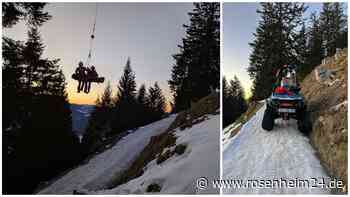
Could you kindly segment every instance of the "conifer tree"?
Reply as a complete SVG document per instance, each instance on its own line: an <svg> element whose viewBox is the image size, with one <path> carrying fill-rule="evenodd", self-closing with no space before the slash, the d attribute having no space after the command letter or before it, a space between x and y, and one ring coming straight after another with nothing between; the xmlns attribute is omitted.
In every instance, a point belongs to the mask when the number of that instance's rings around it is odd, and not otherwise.
<svg viewBox="0 0 350 197"><path fill-rule="evenodd" d="M109 137L111 130L111 112L113 104L112 99L112 91L111 86L109 81L101 96L99 96L95 102L95 107L90 116L89 120L88 125L84 134L82 142L85 150L85 154L89 154L95 152L102 145L105 138Z"/></svg>
<svg viewBox="0 0 350 197"><path fill-rule="evenodd" d="M222 96L223 102L223 128L224 128L228 125L233 121L232 118L232 101L230 96L229 98L229 92L228 87L229 89L225 75L222 80L222 84L223 98Z"/></svg>
<svg viewBox="0 0 350 197"><path fill-rule="evenodd" d="M138 121L138 126L141 126L146 124L149 123L149 119L148 114L150 110L149 109L147 105L149 101L148 100L148 95L147 93L145 84L142 84L139 89L137 95L137 104L138 118L137 123Z"/></svg>
<svg viewBox="0 0 350 197"><path fill-rule="evenodd" d="M338 2L334 3L323 3L323 7L321 12L320 15L320 27L322 34L323 45L325 54L323 55L327 56L331 56L334 54L337 47L340 48L344 47L344 42L340 42L345 39L341 39L344 32L347 32L347 22L346 17L344 13L344 9L341 4L341 3Z"/></svg>
<svg viewBox="0 0 350 197"><path fill-rule="evenodd" d="M148 93L149 91L148 103L148 107L150 111L150 115L151 119L152 122L158 120L162 118L162 117L165 113L166 102L161 90L156 81L154 85L154 86L149 88Z"/></svg>
<svg viewBox="0 0 350 197"><path fill-rule="evenodd" d="M306 64L301 74L305 76L313 70L313 68L320 64L323 58L324 52L322 46L322 32L320 28L319 19L316 14L315 12L311 14L310 19L311 25L308 32L308 41L307 48L308 54L306 60Z"/></svg>
<svg viewBox="0 0 350 197"><path fill-rule="evenodd" d="M191 100L190 91L190 79L188 75L188 65L184 63L189 61L186 60L187 56L186 55L183 51L182 54L178 54L174 55L173 56L176 62L172 69L171 78L168 82L170 86L170 90L172 91L174 99L174 112L178 112L188 108L190 107Z"/></svg>
<svg viewBox="0 0 350 197"><path fill-rule="evenodd" d="M269 96L271 92L274 81L274 72L285 64L298 64L298 33L297 29L302 25L303 21L302 15L305 10L304 4L300 3L261 3L262 8L257 11L261 16L261 19L257 28L254 41L250 44L253 49L252 53L250 55L250 64L248 68L249 75L253 81L252 94L253 92L253 100L260 100Z"/></svg>
<svg viewBox="0 0 350 197"><path fill-rule="evenodd" d="M47 3L31 3L15 2L17 3L9 2L4 2L2 5L2 16L3 22L2 24L4 28L10 28L14 25L18 23L19 21L24 20L28 25L33 26L40 26L45 22L51 19L51 15L50 15L46 12L44 12L44 8L46 4Z"/></svg>
<svg viewBox="0 0 350 197"><path fill-rule="evenodd" d="M305 23L302 23L301 29L298 33L296 37L296 41L297 59L297 63L298 79L302 79L305 75L304 69L305 70L307 70L307 60L309 53L307 45L307 41L308 39L306 27Z"/></svg>
<svg viewBox="0 0 350 197"><path fill-rule="evenodd" d="M174 55L175 63L172 70L172 75L169 81L170 88L173 93L176 111L179 111L190 107L191 101L196 101L209 94L211 90L219 87L220 71L219 67L220 57L220 49L219 45L220 37L220 27L219 23L220 3L194 3L194 10L188 14L191 17L189 25L183 25L186 29L186 35L182 41L182 45L179 46L180 52Z"/></svg>
<svg viewBox="0 0 350 197"><path fill-rule="evenodd" d="M116 101L121 102L127 101L131 102L135 100L136 94L136 88L135 75L133 71L132 70L130 63L130 58L128 58L124 71L122 78L119 80L118 93L117 98L119 99Z"/></svg>
<svg viewBox="0 0 350 197"><path fill-rule="evenodd" d="M42 58L44 49L44 45L40 35L38 27L50 18L49 14L43 11L44 3L5 3L3 6L3 27L9 28L21 20L26 22L28 29L28 39L26 42L16 41L3 36L3 47L4 63L2 68L4 73L8 74L4 79L3 92L5 96L2 104L6 106L4 112L4 117L9 117L3 125L3 130L7 131L4 135L5 142L4 145L12 147L3 147L4 150L12 149L12 152L5 156L8 160L4 163L4 171L7 172L3 180L6 184L2 191L7 194L16 193L27 194L33 192L39 182L46 181L55 176L62 171L75 165L80 159L80 146L77 138L72 132L71 113L65 89L65 79L60 67L58 59L51 60Z"/></svg>
<svg viewBox="0 0 350 197"><path fill-rule="evenodd" d="M107 86L105 88L103 93L100 98L98 104L97 102L97 106L105 108L111 108L113 104L112 93L111 85L109 81L108 80Z"/></svg>
<svg viewBox="0 0 350 197"><path fill-rule="evenodd" d="M225 77L223 77L223 83L222 81L223 87L223 128L224 128L235 121L239 116L247 110L247 104L245 99L244 98L244 91L238 78L235 75L234 79L230 80L229 83L227 81Z"/></svg>
<svg viewBox="0 0 350 197"><path fill-rule="evenodd" d="M124 131L128 129L131 129L136 127L137 118L136 113L136 87L135 74L132 70L130 63L130 58L128 58L126 65L124 69L124 73L119 81L118 90L114 105L112 127L114 133L116 133Z"/></svg>

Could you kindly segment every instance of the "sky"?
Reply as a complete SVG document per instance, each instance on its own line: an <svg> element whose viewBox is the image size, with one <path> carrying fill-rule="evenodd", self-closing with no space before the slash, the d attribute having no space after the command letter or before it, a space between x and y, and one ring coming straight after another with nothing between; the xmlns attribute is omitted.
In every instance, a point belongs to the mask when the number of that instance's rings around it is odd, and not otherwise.
<svg viewBox="0 0 350 197"><path fill-rule="evenodd" d="M122 76L124 67L129 56L131 60L131 66L136 75L136 80L138 88L144 82L148 88L157 81L168 101L172 99L170 91L166 80L170 80L172 66L175 62L171 56L178 52L178 46L185 34L185 29L181 26L184 24L189 24L189 16L186 14L193 9L192 3L97 3L97 17L95 37L91 63L95 66L98 73L106 79L105 84L99 84L93 83L90 94L76 93L77 81L70 78L80 60L86 61L89 49L90 34L95 17L96 3L50 3L45 8L53 18L45 23L40 29L41 35L46 46L43 56L50 58L61 58L60 62L67 81L67 89L69 102L80 104L93 104L98 95L102 93L108 81L110 81L113 89L116 90L119 78ZM12 28L3 30L3 35L19 40L26 41L27 28L22 21Z"/></svg>
<svg viewBox="0 0 350 197"><path fill-rule="evenodd" d="M249 97L251 94L250 89L252 85L252 81L251 81L247 71L247 68L249 64L249 56L252 49L248 44L254 40L253 34L256 30L258 23L260 19L260 15L255 12L259 7L259 3L224 3L223 10L223 58L221 67L223 74L226 78L228 80L232 79L236 75L241 82L244 88L246 93L246 97ZM318 14L322 8L322 3L307 3L308 8L305 13L304 17L308 18L312 12L316 11Z"/></svg>

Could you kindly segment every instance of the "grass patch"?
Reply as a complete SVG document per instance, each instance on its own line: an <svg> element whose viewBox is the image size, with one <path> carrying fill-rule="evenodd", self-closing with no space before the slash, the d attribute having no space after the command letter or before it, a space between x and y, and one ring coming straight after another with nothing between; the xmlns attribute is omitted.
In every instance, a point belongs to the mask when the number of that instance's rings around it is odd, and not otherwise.
<svg viewBox="0 0 350 197"><path fill-rule="evenodd" d="M197 102L192 105L190 109L180 112L177 116L175 120L170 126L167 131L175 130L173 129L179 128L182 130L192 127L193 125L205 120L204 115L211 114L218 114L217 109L219 109L220 102L220 98L219 93L216 93L216 92L204 97Z"/></svg>
<svg viewBox="0 0 350 197"><path fill-rule="evenodd" d="M230 138L234 136L239 132L243 125L253 117L256 113L264 104L265 103L255 102L257 101L253 101L249 103L247 111L240 116L235 122L234 124L238 124L241 123L241 126L238 127L230 131Z"/></svg>
<svg viewBox="0 0 350 197"><path fill-rule="evenodd" d="M144 166L146 166L150 161L154 160L157 156L161 154L164 148L170 147L175 145L176 139L176 137L171 133L166 132L166 133L161 134L156 136L152 136L150 141L148 144L139 155L135 161L133 161L133 162L129 168L120 174L116 174L116 176L112 182L106 187L109 189L113 188L119 185L127 182L142 175Z"/></svg>
<svg viewBox="0 0 350 197"><path fill-rule="evenodd" d="M161 154L159 154L157 159L156 163L159 164L165 161L172 156L173 156L174 152L172 152L168 149L165 153Z"/></svg>
<svg viewBox="0 0 350 197"><path fill-rule="evenodd" d="M163 163L165 161L171 157L176 153L178 155L180 155L184 153L187 147L187 145L185 144L178 144L180 145L176 145L175 149L172 151L169 149L167 150L163 153L158 155L156 163L159 164Z"/></svg>
<svg viewBox="0 0 350 197"><path fill-rule="evenodd" d="M248 107L247 112L246 110L244 121L246 121L252 118L252 116L256 114L256 113L264 104L265 103L255 102L251 102L249 106Z"/></svg>
<svg viewBox="0 0 350 197"><path fill-rule="evenodd" d="M187 145L185 144L180 144L176 146L174 151L175 151L176 154L181 155L184 153L187 147Z"/></svg>

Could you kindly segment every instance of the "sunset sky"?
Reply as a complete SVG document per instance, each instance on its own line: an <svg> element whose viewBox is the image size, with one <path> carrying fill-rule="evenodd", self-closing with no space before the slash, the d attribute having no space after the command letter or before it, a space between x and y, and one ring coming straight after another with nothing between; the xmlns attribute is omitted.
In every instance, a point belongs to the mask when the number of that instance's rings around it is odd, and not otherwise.
<svg viewBox="0 0 350 197"><path fill-rule="evenodd" d="M242 84L245 90L247 98L251 95L250 89L252 85L252 82L249 77L247 70L249 63L249 56L251 52L251 48L248 44L254 40L253 34L256 30L258 23L260 19L260 15L255 12L259 7L259 3L253 3L224 3L223 10L223 58L222 62L221 69L223 69L223 74L226 76L227 80L233 79L234 75L238 77ZM309 17L311 13L315 11L318 13L322 10L322 3L307 3L308 8L304 16ZM346 12L347 14L347 8L345 4Z"/></svg>
<svg viewBox="0 0 350 197"><path fill-rule="evenodd" d="M44 57L53 58L60 58L63 71L66 77L69 100L72 103L85 104L93 104L99 94L101 94L108 81L110 81L113 89L116 90L118 80L123 73L123 69L129 56L131 59L131 66L136 74L136 80L138 87L143 83L148 87L153 85L157 80L169 102L171 96L167 82L170 78L171 72L171 68L174 62L171 56L179 51L177 45L181 43L181 39L185 35L185 31L182 25L189 23L189 16L186 14L193 9L192 3L98 3L98 11L92 63L96 68L98 73L106 78L105 84L93 84L90 94L76 93L77 82L71 79L71 75L74 71L76 66L81 59L85 62L88 54L90 34L95 14L95 3L50 3L45 8L53 18L45 23L40 29L41 35L46 46ZM25 41L27 29L24 23L20 23L12 28L3 30L3 35L19 40Z"/></svg>

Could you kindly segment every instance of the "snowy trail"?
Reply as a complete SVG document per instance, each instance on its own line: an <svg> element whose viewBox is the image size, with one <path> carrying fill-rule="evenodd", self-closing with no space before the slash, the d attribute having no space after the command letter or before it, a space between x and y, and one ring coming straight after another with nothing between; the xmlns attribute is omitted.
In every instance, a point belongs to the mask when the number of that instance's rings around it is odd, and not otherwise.
<svg viewBox="0 0 350 197"><path fill-rule="evenodd" d="M328 177L315 154L315 151L309 142L308 138L304 136L298 131L296 121L292 120L285 122L279 119L275 121L275 126L273 130L268 132L261 128L261 124L265 108L263 106L252 119L247 122L236 136L228 140L223 149L223 179L238 179L247 180L251 179L266 180L280 179L289 180L304 179L308 180L311 186L315 186L316 182L314 178L317 178L318 183L322 184L322 178L328 182ZM229 188L223 189L223 193L254 194L317 194L330 193L329 189L318 187L311 188L307 187L295 188L279 187L262 188L254 187L250 187L238 188L240 189Z"/></svg>
<svg viewBox="0 0 350 197"><path fill-rule="evenodd" d="M172 116L140 128L134 132L124 137L111 148L96 156L90 160L87 164L77 167L61 178L56 181L46 188L40 191L39 194L72 194L73 190L84 191L98 190L103 188L115 175L128 167L133 160L134 160L147 144L152 136L157 135L165 131L174 120L177 115L170 115Z"/></svg>

